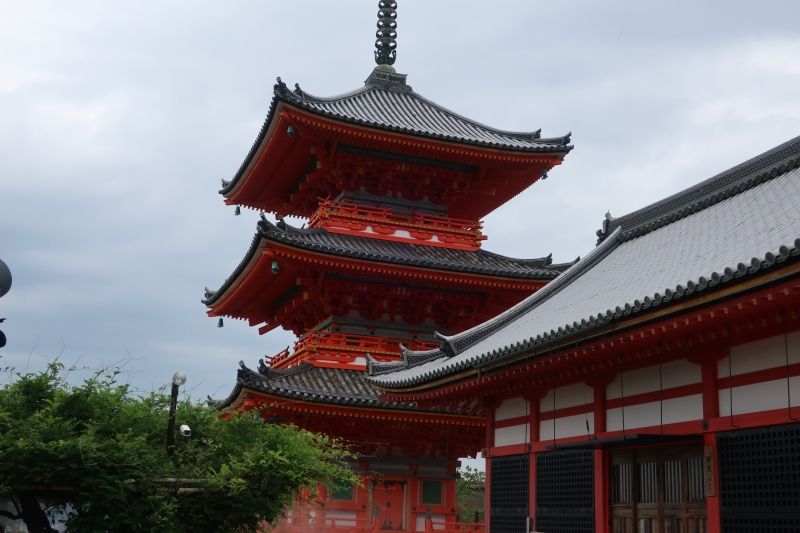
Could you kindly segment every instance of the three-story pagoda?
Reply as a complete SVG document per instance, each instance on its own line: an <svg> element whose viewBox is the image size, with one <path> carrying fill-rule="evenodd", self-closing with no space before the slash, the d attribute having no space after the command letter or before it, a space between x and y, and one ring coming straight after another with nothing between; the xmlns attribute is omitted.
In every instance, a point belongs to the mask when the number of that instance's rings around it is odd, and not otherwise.
<svg viewBox="0 0 800 533"><path fill-rule="evenodd" d="M484 446L484 419L470 415L471 405L440 412L415 404L379 403L377 390L364 378L371 361L400 361L412 350L448 349L446 335L474 326L507 309L557 277L568 265L552 264L550 257L515 259L483 250L482 218L544 176L570 151L569 137L542 138L539 131L524 133L502 131L468 119L418 95L394 69L396 2L380 2L376 65L362 88L330 98L315 97L296 86L292 91L278 78L265 122L237 174L220 189L227 204L261 211L256 233L244 259L217 291L205 291L209 317L244 319L263 334L279 326L298 335L295 347L259 362L257 371L242 365L233 393L217 405L225 409L258 409L264 418L282 420L353 442L366 483L342 494L322 494L326 506L291 518L298 525L311 521L327 529L367 527L414 531L432 523L452 524L455 519L455 472L459 457L473 454ZM301 228L287 224L283 217L307 219ZM263 213L273 213L279 221L272 224Z"/></svg>

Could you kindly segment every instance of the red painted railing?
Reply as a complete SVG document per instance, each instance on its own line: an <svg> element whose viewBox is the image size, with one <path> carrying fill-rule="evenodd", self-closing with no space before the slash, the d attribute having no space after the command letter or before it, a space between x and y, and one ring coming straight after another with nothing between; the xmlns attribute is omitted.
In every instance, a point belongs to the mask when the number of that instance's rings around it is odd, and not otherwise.
<svg viewBox="0 0 800 533"><path fill-rule="evenodd" d="M289 352L288 348L268 359L270 366L274 368L284 368L298 365L307 361L313 361L321 358L346 365L352 365L357 357L362 357L368 353L377 360L386 361L397 360L400 355L400 343L413 350L429 350L436 347L437 343L413 340L402 340L390 337L357 335L353 334L311 331L296 342L293 352Z"/></svg>
<svg viewBox="0 0 800 533"><path fill-rule="evenodd" d="M422 244L459 248L476 249L480 247L480 241L487 239L482 233L482 222L474 220L458 219L444 216L432 215L415 211L404 213L389 208L377 207L338 201L322 200L319 207L309 219L309 227L323 227L331 231L398 240L406 240ZM405 230L410 237L397 237L397 230ZM371 233L366 232L368 226L372 229Z"/></svg>
<svg viewBox="0 0 800 533"><path fill-rule="evenodd" d="M326 531L334 531L340 533L368 533L384 531L380 525L376 525L373 520L339 519L326 518L318 523L314 523L313 519L304 518L298 521L286 519L274 527L262 529L262 533L314 533ZM420 531L440 533L484 533L484 524L480 522L459 522L446 524L426 522L425 529L408 528L398 531Z"/></svg>

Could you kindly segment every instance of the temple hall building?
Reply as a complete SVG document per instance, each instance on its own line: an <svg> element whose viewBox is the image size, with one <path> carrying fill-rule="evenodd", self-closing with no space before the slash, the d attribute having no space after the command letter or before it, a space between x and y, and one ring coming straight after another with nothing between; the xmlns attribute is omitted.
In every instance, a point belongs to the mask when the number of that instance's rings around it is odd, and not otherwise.
<svg viewBox="0 0 800 533"><path fill-rule="evenodd" d="M401 361L370 361L370 382L384 391L381 400L459 410L486 420L487 494L487 529L493 533L644 532L718 533L800 532L800 200L800 136L665 199L621 217L605 216L596 247L547 286L495 317L455 335L442 336L435 350L404 352Z"/></svg>

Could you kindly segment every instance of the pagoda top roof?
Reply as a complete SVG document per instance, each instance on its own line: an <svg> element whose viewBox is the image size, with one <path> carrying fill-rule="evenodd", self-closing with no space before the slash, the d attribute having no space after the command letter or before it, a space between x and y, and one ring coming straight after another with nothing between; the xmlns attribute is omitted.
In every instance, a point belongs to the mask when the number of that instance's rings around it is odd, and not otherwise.
<svg viewBox="0 0 800 533"><path fill-rule="evenodd" d="M273 224L262 215L250 248L236 269L217 291L207 290L203 303L211 305L233 284L258 252L263 239L313 252L323 253L347 258L465 273L517 279L552 280L574 263L553 264L551 255L539 258L525 259L512 258L482 250L472 251L426 246L333 233L321 228L296 228L282 221Z"/></svg>
<svg viewBox="0 0 800 533"><path fill-rule="evenodd" d="M272 395L295 400L334 405L402 410L422 410L412 403L386 403L378 401L379 392L366 378L366 373L362 371L322 367L315 366L310 363L304 363L293 368L279 370L273 369L260 362L258 372L249 368L241 361L237 375L236 383L230 395L222 400L209 400L209 404L220 409L230 407L240 395L243 389L247 389Z"/></svg>
<svg viewBox="0 0 800 533"><path fill-rule="evenodd" d="M441 336L440 348L425 352L405 352L400 363L370 363L371 380L384 389L401 389L420 386L468 370L502 362L515 356L536 351L544 354L549 346L559 345L652 311L749 280L800 258L800 136L769 151L672 196L618 219L606 214L598 246L558 278L533 295L498 316L459 334L447 337Z"/></svg>
<svg viewBox="0 0 800 533"><path fill-rule="evenodd" d="M570 144L571 134L549 138L541 138L541 130L526 132L516 132L497 129L467 118L423 97L406 84L406 75L395 73L392 68L384 65L375 68L360 89L330 97L319 97L302 90L297 83L293 91L279 78L274 86L273 97L268 113L259 134L236 175L229 181L224 181L220 193L225 194L232 190L252 161L269 130L279 104L285 103L319 116L345 122L350 124L456 143L512 152L565 154L574 147Z"/></svg>
<svg viewBox="0 0 800 533"><path fill-rule="evenodd" d="M275 85L276 96L305 109L332 118L362 125L461 143L483 146L505 150L564 153L572 149L569 145L570 135L545 139L541 137L541 130L529 132L514 132L497 129L467 118L423 97L406 84L406 75L395 73L379 66L368 76L364 86L354 91L331 97L318 97L304 91L297 84L294 91L289 91L285 85Z"/></svg>

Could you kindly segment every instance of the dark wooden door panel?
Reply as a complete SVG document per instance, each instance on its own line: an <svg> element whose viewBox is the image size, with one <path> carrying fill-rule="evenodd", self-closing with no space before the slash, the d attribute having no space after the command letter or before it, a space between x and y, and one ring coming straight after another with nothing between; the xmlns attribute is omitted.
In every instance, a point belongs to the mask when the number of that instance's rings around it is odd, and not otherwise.
<svg viewBox="0 0 800 533"><path fill-rule="evenodd" d="M706 533L707 527L703 471L703 446L697 446L666 447L616 452L612 455L611 466L612 533Z"/></svg>

